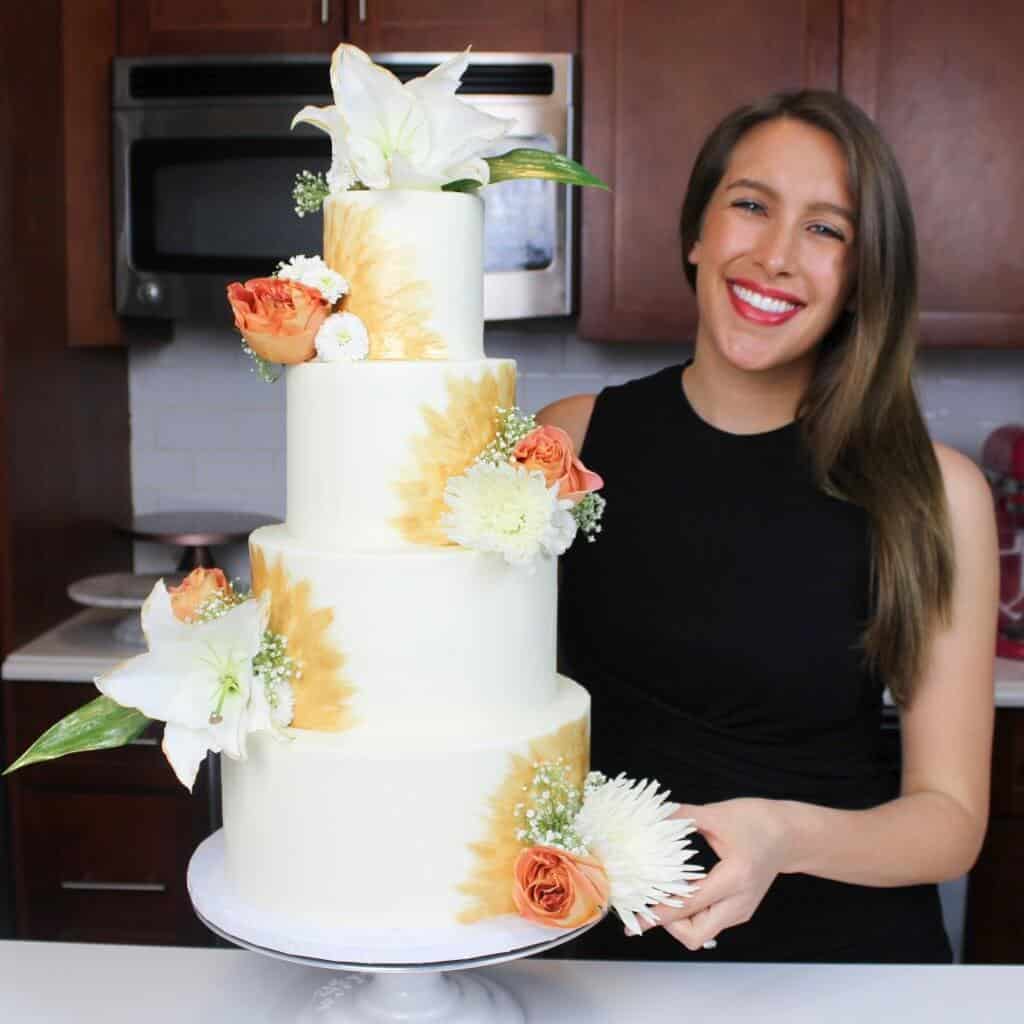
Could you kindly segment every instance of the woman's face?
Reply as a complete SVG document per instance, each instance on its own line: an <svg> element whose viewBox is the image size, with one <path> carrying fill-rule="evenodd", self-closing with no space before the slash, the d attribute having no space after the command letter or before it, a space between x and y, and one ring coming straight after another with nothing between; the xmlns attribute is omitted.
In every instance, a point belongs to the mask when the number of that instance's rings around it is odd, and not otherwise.
<svg viewBox="0 0 1024 1024"><path fill-rule="evenodd" d="M829 133L796 120L782 118L766 122L744 135L733 149L726 171L706 208L700 237L687 256L697 266L698 344L712 347L717 357L742 370L803 369L810 373L817 346L850 299L855 265L855 208L848 184L846 159L838 141Z"/></svg>

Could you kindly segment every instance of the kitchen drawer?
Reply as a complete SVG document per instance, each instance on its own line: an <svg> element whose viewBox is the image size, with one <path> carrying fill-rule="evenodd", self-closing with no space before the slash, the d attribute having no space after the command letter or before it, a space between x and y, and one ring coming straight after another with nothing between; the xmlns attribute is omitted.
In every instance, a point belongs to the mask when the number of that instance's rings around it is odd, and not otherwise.
<svg viewBox="0 0 1024 1024"><path fill-rule="evenodd" d="M175 777L160 748L163 725L155 722L144 735L129 745L108 750L79 753L19 770L12 778L31 788L66 788L108 790L151 790L187 793ZM82 684L39 682L6 682L11 738L8 747L10 761L18 756L48 728L67 714L98 696L94 687Z"/></svg>
<svg viewBox="0 0 1024 1024"><path fill-rule="evenodd" d="M46 789L21 793L16 841L21 867L16 911L19 939L180 944L212 943L213 937L196 919L186 892L187 861L206 831L193 799L185 795L72 792Z"/></svg>

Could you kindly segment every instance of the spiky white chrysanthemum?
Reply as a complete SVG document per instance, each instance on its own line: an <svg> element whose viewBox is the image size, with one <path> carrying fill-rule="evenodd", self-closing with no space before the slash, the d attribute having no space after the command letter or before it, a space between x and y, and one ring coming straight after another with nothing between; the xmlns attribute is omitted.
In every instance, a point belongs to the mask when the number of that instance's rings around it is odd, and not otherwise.
<svg viewBox="0 0 1024 1024"><path fill-rule="evenodd" d="M681 907L680 898L693 893L692 880L704 877L704 870L687 862L698 852L690 846L688 838L696 829L692 819L676 819L669 817L679 806L668 801L669 792L659 793L657 780L635 782L621 774L617 778L588 787L575 826L588 850L601 861L610 881L610 903L631 932L640 933L637 916L654 925L659 921L647 908L660 903Z"/></svg>
<svg viewBox="0 0 1024 1024"><path fill-rule="evenodd" d="M307 257L303 255L297 255L279 265L276 277L295 281L318 290L331 306L350 290L348 281L339 273L330 268L320 256Z"/></svg>
<svg viewBox="0 0 1024 1024"><path fill-rule="evenodd" d="M571 512L572 503L558 498L558 483L548 487L543 474L506 463L498 465L478 461L462 475L447 480L444 496L449 512L442 517L441 525L451 540L468 548L501 554L510 564L531 567L538 556L560 556L572 543L577 527Z"/></svg>
<svg viewBox="0 0 1024 1024"><path fill-rule="evenodd" d="M315 345L319 362L358 361L366 358L369 352L368 333L362 320L351 312L333 313L325 319L315 338Z"/></svg>

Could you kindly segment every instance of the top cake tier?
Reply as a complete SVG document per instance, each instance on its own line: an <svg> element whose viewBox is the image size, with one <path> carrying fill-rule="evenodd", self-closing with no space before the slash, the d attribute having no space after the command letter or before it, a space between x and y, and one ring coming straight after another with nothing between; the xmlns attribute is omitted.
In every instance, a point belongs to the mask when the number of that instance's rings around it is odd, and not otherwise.
<svg viewBox="0 0 1024 1024"><path fill-rule="evenodd" d="M350 289L344 308L361 319L368 332L370 360L473 360L483 358L483 202L476 194L401 190L365 190L330 196L324 203L324 260L346 278Z"/></svg>

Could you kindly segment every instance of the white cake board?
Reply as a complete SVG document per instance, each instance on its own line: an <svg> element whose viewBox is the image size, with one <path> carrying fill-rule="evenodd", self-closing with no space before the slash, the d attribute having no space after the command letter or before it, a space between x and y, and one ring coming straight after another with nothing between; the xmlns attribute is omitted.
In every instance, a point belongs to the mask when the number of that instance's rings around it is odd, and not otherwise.
<svg viewBox="0 0 1024 1024"><path fill-rule="evenodd" d="M313 989L294 993L282 1014L282 1024L388 1024L392 1022L446 1024L524 1024L526 1019L515 998L491 979L449 974L529 956L572 940L598 922L568 931L535 925L513 914L467 926L404 929L389 926L374 930L349 926L299 926L285 916L262 911L238 900L225 873L224 835L221 829L202 842L190 861L187 878L188 891L197 914L209 928L231 942L258 953L299 964L354 973L339 976Z"/></svg>

